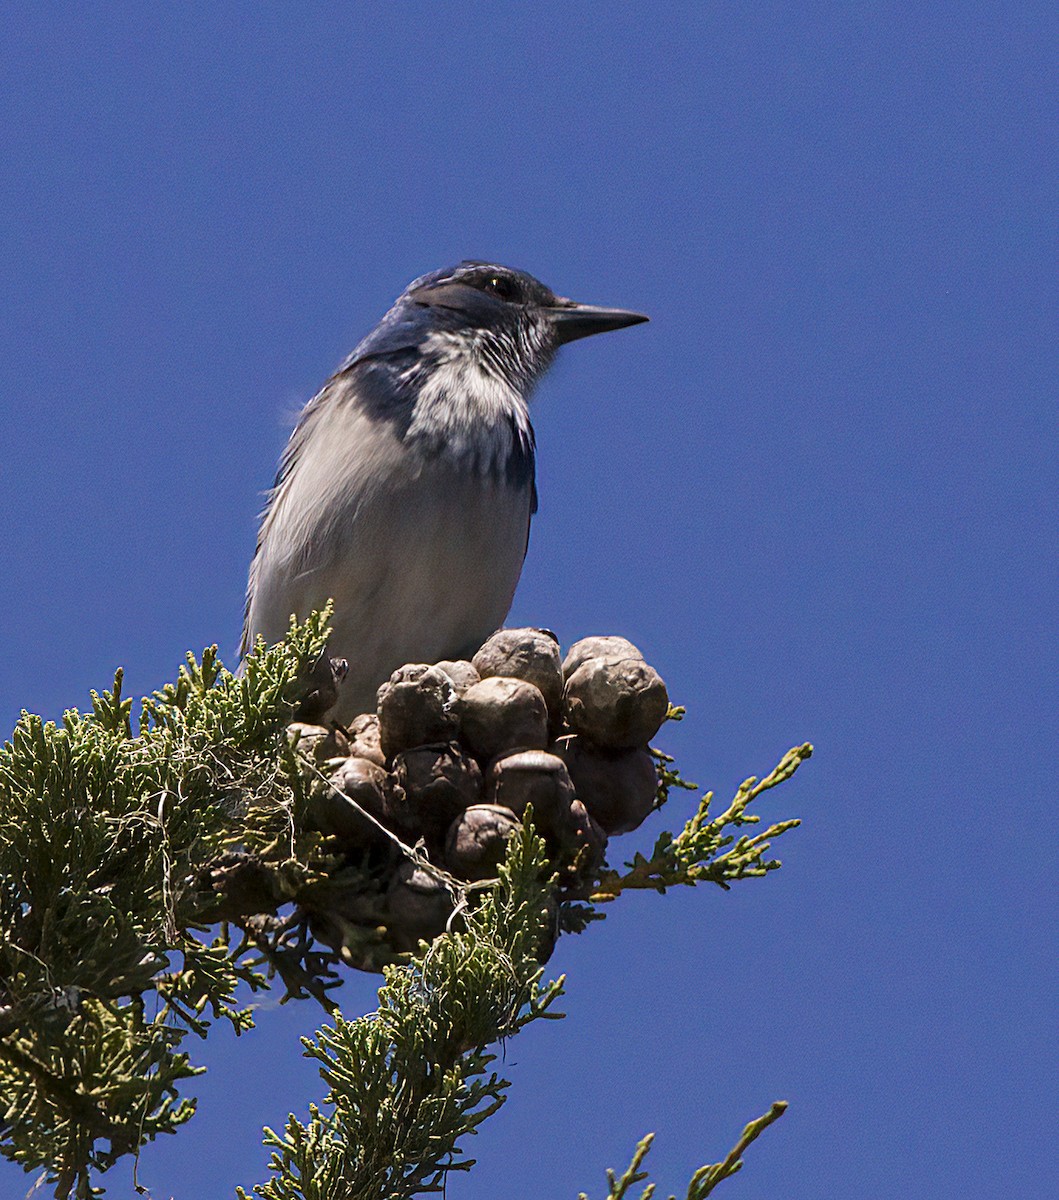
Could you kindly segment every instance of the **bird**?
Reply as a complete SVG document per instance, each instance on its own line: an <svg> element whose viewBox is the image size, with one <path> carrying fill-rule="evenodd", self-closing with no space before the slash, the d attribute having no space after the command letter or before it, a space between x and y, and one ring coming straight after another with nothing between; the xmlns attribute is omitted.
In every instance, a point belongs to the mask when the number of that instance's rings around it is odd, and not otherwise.
<svg viewBox="0 0 1059 1200"><path fill-rule="evenodd" d="M581 304L560 296L525 271L476 259L415 278L300 413L266 499L249 573L240 655L244 658L261 639L271 645L286 636L292 616L301 620L333 601L328 654L349 663L331 719L346 725L359 713L375 711L377 690L400 665L466 659L501 625L509 612L527 549L531 519L537 508L534 435L528 400L562 344L649 320L639 312Z"/></svg>

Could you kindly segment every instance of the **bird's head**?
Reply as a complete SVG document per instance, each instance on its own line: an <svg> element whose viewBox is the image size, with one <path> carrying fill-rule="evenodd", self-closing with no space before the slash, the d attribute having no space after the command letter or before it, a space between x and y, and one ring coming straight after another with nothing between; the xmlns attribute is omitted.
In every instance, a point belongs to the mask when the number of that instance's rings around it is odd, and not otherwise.
<svg viewBox="0 0 1059 1200"><path fill-rule="evenodd" d="M560 345L583 337L648 321L647 317L631 311L582 304L557 295L527 272L500 265L478 261L465 261L454 267L435 271L412 281L394 308L417 311L419 320L426 319L439 335L461 342L522 387L532 384L547 367Z"/></svg>

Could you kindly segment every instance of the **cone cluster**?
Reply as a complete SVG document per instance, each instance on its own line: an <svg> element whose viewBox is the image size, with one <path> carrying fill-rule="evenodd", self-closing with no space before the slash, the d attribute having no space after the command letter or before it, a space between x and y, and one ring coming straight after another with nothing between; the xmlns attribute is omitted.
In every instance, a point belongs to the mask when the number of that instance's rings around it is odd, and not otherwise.
<svg viewBox="0 0 1059 1200"><path fill-rule="evenodd" d="M635 646L621 637L591 637L574 643L563 660L557 639L549 631L526 628L498 631L467 661L405 665L379 688L377 713L358 716L348 728L302 723L289 726L301 749L308 749L330 781L316 790L310 821L344 853L374 862L382 882L369 894L344 898L344 913L332 912L317 933L350 957L351 927L371 926L388 949L400 953L443 930L455 904L445 874L467 882L494 878L509 839L530 806L535 827L544 837L562 886L571 891L599 871L610 836L635 830L656 805L657 774L648 746L670 709L665 684ZM396 840L418 850L418 863L401 852Z"/></svg>

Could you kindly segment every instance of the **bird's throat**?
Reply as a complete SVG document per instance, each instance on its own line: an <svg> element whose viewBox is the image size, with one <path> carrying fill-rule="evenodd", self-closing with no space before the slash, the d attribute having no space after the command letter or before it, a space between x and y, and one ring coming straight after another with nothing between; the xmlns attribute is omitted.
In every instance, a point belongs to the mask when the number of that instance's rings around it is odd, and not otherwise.
<svg viewBox="0 0 1059 1200"><path fill-rule="evenodd" d="M420 374L421 381L406 439L422 451L445 460L458 470L494 478L503 478L514 484L532 484L533 472L533 434L526 398L522 390L492 366L490 348L465 335L433 334L423 349L432 369Z"/></svg>

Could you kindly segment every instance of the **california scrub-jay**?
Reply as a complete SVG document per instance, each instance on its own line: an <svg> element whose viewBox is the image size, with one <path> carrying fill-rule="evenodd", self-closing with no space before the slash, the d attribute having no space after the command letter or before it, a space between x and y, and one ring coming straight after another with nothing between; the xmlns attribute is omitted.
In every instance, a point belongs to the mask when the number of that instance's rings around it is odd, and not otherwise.
<svg viewBox="0 0 1059 1200"><path fill-rule="evenodd" d="M302 618L334 599L330 655L347 659L350 666L333 715L341 722L375 708L377 688L400 664L466 657L502 624L511 604L527 547L530 518L536 507L533 434L527 399L562 343L648 320L635 312L579 304L558 296L522 270L469 260L416 279L303 410L286 448L261 521L256 551L250 568L241 653L246 654L260 635L269 645L285 636L292 613Z"/></svg>

